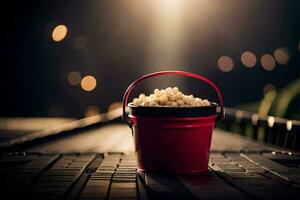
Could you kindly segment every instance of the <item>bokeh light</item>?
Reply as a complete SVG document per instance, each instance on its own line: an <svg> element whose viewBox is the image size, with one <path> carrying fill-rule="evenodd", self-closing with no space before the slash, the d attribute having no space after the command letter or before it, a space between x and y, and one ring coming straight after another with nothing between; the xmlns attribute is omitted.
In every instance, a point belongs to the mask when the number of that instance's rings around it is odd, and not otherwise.
<svg viewBox="0 0 300 200"><path fill-rule="evenodd" d="M283 48L279 48L275 50L274 53L274 57L276 60L278 64L283 65L287 64L290 59L290 55L287 49Z"/></svg>
<svg viewBox="0 0 300 200"><path fill-rule="evenodd" d="M84 116L86 117L90 117L95 115L99 115L100 113L100 111L99 106L93 105L89 105L91 106L88 106L85 112Z"/></svg>
<svg viewBox="0 0 300 200"><path fill-rule="evenodd" d="M121 108L123 106L122 102L112 102L114 103L110 104L107 110L108 112L114 110L118 108Z"/></svg>
<svg viewBox="0 0 300 200"><path fill-rule="evenodd" d="M79 84L81 80L82 77L80 73L76 71L73 71L69 73L67 78L69 83L69 84L74 86Z"/></svg>
<svg viewBox="0 0 300 200"><path fill-rule="evenodd" d="M271 54L266 54L262 55L262 56L260 60L262 66L265 70L270 71L274 69L276 65L276 61L275 60Z"/></svg>
<svg viewBox="0 0 300 200"><path fill-rule="evenodd" d="M53 41L58 42L62 41L66 36L68 31L67 27L66 26L61 24L62 25L58 25L53 29L52 33L52 37Z"/></svg>
<svg viewBox="0 0 300 200"><path fill-rule="evenodd" d="M217 64L220 70L224 72L228 72L232 70L234 66L234 62L233 61L230 57L226 56L223 56L219 58L217 62Z"/></svg>
<svg viewBox="0 0 300 200"><path fill-rule="evenodd" d="M268 124L268 126L272 128L274 124L275 120L275 118L273 116L269 116L267 120Z"/></svg>
<svg viewBox="0 0 300 200"><path fill-rule="evenodd" d="M272 91L276 91L276 87L272 84L266 84L263 88L263 93L265 96L268 92Z"/></svg>
<svg viewBox="0 0 300 200"><path fill-rule="evenodd" d="M255 54L249 51L245 51L241 56L241 61L245 67L251 68L255 66L257 62L257 58L256 58Z"/></svg>
<svg viewBox="0 0 300 200"><path fill-rule="evenodd" d="M88 91L92 91L96 88L97 84L97 81L95 77L90 75L86 75L88 76L83 77L81 81L81 86L83 90Z"/></svg>
<svg viewBox="0 0 300 200"><path fill-rule="evenodd" d="M292 128L293 124L291 120L288 120L286 123L286 128L289 132Z"/></svg>

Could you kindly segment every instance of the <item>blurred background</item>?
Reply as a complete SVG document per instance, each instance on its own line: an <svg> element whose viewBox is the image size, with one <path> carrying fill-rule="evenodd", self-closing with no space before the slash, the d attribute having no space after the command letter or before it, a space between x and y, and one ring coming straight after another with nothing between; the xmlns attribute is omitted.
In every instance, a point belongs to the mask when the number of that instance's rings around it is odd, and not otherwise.
<svg viewBox="0 0 300 200"><path fill-rule="evenodd" d="M36 0L20 1L13 0L1 5L5 11L3 14L0 88L1 92L0 117L57 117L80 118L105 112L119 106L124 92L130 83L145 74L162 70L183 70L203 75L214 81L220 88L224 96L226 106L240 108L264 115L271 115L291 119L300 119L300 1L294 0L229 0L225 1L221 0L166 0L140 1L118 0L40 1ZM178 77L163 77L143 83L136 91L150 93L153 89L171 86L178 86L186 93L193 93L198 96L214 99L212 91L197 81Z"/></svg>

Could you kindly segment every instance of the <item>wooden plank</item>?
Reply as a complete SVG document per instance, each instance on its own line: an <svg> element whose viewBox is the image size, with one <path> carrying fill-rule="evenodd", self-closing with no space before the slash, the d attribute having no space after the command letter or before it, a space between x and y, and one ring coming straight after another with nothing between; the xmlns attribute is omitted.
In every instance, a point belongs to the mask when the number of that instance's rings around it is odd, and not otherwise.
<svg viewBox="0 0 300 200"><path fill-rule="evenodd" d="M175 176L158 174L154 174L139 172L139 177L141 181L145 186L148 195L148 199L195 199L191 193L185 188L182 185L177 179Z"/></svg>
<svg viewBox="0 0 300 200"><path fill-rule="evenodd" d="M138 175L137 178L137 187L139 188L137 188L139 196L139 199L142 200L148 200L149 198L148 199L148 194L146 190L145 186L142 182L141 177L140 179Z"/></svg>
<svg viewBox="0 0 300 200"><path fill-rule="evenodd" d="M113 181L111 184L111 186L109 194L109 199L114 199L112 200L121 199L128 199L133 200L138 199L136 182L135 181L131 182L117 182Z"/></svg>
<svg viewBox="0 0 300 200"><path fill-rule="evenodd" d="M119 162L120 162L121 154L110 154L112 155L107 155L103 160L96 171L96 172L93 173L91 177L86 184L79 198L81 200L90 200L95 199L99 200L103 199L104 200L108 198L109 190L111 182L112 177Z"/></svg>
<svg viewBox="0 0 300 200"><path fill-rule="evenodd" d="M80 156L72 155L66 155L61 158L47 171L36 181L30 189L26 196L31 199L37 199L44 195L43 199L51 198L54 196L59 199L64 197L70 188L79 178L82 174L86 167L95 157L95 155L78 155ZM81 163L75 170L72 166L73 163ZM60 168L62 163L66 164L64 168Z"/></svg>
<svg viewBox="0 0 300 200"><path fill-rule="evenodd" d="M24 192L25 192L35 179L40 176L41 173L52 163L60 156L57 155L43 155L35 157L30 156L31 161L24 165L19 166L18 164L15 168L13 168L8 172L1 174L0 185L2 186L3 194L4 196L9 194L12 198L17 196L22 197ZM27 160L26 158L22 159L19 158L19 156L16 156L16 160ZM14 156L12 155L8 161L10 162L12 161ZM22 156L27 157L26 153Z"/></svg>
<svg viewBox="0 0 300 200"><path fill-rule="evenodd" d="M215 129L213 135L212 142L211 151L219 151L217 152L226 151L234 151L236 152L241 151L250 152L271 151L275 149L276 148L269 147L256 142L240 135L235 134L231 132L226 131L219 129Z"/></svg>
<svg viewBox="0 0 300 200"><path fill-rule="evenodd" d="M193 194L196 199L249 199L249 197L236 188L226 182L219 177L213 172L211 171L207 174L182 175L178 176L179 181Z"/></svg>
<svg viewBox="0 0 300 200"><path fill-rule="evenodd" d="M134 152L132 134L129 127L124 125L108 125L103 127L82 131L81 134L77 134L71 135L53 140L46 143L36 145L29 148L25 151L35 152L48 153L56 152L60 153L85 152L101 153L108 152ZM128 143L120 146L118 145L122 142L123 143L124 141Z"/></svg>
<svg viewBox="0 0 300 200"><path fill-rule="evenodd" d="M111 200L124 199L129 200L133 200L138 199L137 187L136 176L136 161L134 156L132 155L124 155L126 156L122 156L117 168L113 175L109 194L109 199Z"/></svg>
<svg viewBox="0 0 300 200"><path fill-rule="evenodd" d="M240 160L240 155L244 155L239 153L233 154L234 153L228 154L225 153L223 158L219 157L214 159L213 155L210 166L223 178L242 191L253 198L266 199L296 199L300 196L299 190L293 188L286 184L281 183L276 180L266 177L260 170L256 171L255 170L249 173L247 169L248 166L253 167L249 164L243 165L238 163L242 160ZM243 173L226 172L226 169L223 169L223 166L229 167L231 164L233 168L240 167L246 171ZM253 154L253 157L257 158L261 154ZM271 167L279 167L272 163ZM264 164L265 163L271 164L268 161L264 160Z"/></svg>
<svg viewBox="0 0 300 200"><path fill-rule="evenodd" d="M110 179L106 180L94 180L90 179L85 186L85 187L81 194L79 199L81 200L84 199L95 199L99 200L103 199L104 200L107 198L107 194L109 189L110 183Z"/></svg>
<svg viewBox="0 0 300 200"><path fill-rule="evenodd" d="M268 172L276 176L284 181L289 182L296 185L295 187L299 187L300 185L300 169L292 167L290 168L281 164L278 163L261 155L253 154L248 154L244 153L246 154L242 154L243 157L251 162L264 169Z"/></svg>
<svg viewBox="0 0 300 200"><path fill-rule="evenodd" d="M55 152L63 153L80 152L93 152L97 153L112 152L134 152L132 135L129 127L125 125L108 125L103 127L85 131L81 134L71 135L67 137L59 138L55 140L42 144L33 146L32 148L27 149L27 151L36 152L48 153ZM219 129L215 129L213 135L211 150L214 151L239 151L252 152L269 151L276 150L276 148L271 148L250 140L244 137L225 131Z"/></svg>

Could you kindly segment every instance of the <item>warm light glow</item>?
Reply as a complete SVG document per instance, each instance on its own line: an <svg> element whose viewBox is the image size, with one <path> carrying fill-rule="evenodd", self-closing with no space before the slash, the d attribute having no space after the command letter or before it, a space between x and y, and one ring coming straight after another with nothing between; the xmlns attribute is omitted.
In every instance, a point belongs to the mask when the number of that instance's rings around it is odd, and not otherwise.
<svg viewBox="0 0 300 200"><path fill-rule="evenodd" d="M275 120L273 116L268 117L268 121L267 119L269 127L273 127Z"/></svg>
<svg viewBox="0 0 300 200"><path fill-rule="evenodd" d="M97 84L97 82L95 78L96 77L94 77L90 75L86 76L81 80L81 86L83 90L87 91L91 91L95 89Z"/></svg>
<svg viewBox="0 0 300 200"><path fill-rule="evenodd" d="M266 70L269 71L273 70L275 68L276 64L275 60L272 55L268 54L264 54L261 58L260 60L261 62L262 67Z"/></svg>
<svg viewBox="0 0 300 200"><path fill-rule="evenodd" d="M292 120L291 122L290 120L286 122L286 127L289 132L292 128Z"/></svg>
<svg viewBox="0 0 300 200"><path fill-rule="evenodd" d="M113 103L109 105L108 110L108 112L122 107L123 103L122 105L122 102L113 102Z"/></svg>
<svg viewBox="0 0 300 200"><path fill-rule="evenodd" d="M274 151L271 152L273 153L271 154L276 155L276 152Z"/></svg>
<svg viewBox="0 0 300 200"><path fill-rule="evenodd" d="M95 115L99 115L100 114L100 110L98 106L93 105L89 105L91 106L88 106L85 112L85 117L90 117Z"/></svg>
<svg viewBox="0 0 300 200"><path fill-rule="evenodd" d="M219 69L224 72L228 72L232 70L234 66L234 62L233 61L230 57L226 56L223 56L219 58L217 62Z"/></svg>
<svg viewBox="0 0 300 200"><path fill-rule="evenodd" d="M239 110L235 113L236 118L242 118L243 116L243 111Z"/></svg>
<svg viewBox="0 0 300 200"><path fill-rule="evenodd" d="M257 61L257 59L254 53L247 51L245 51L241 56L241 62L242 62L244 66L251 68L255 66Z"/></svg>
<svg viewBox="0 0 300 200"><path fill-rule="evenodd" d="M152 3L147 4L152 11L151 18L151 24L148 35L149 39L146 41L145 45L147 57L146 58L146 62L148 66L155 66L159 65L167 68L168 65L179 65L184 63L185 59L184 45L187 39L185 26L184 25L183 20L185 16L185 8L188 4L182 0L164 0L162 1L148 1Z"/></svg>
<svg viewBox="0 0 300 200"><path fill-rule="evenodd" d="M288 50L284 48L279 48L274 51L274 56L278 64L283 65L287 64L290 59L290 56Z"/></svg>
<svg viewBox="0 0 300 200"><path fill-rule="evenodd" d="M276 87L272 84L266 84L263 89L263 93L265 96L268 92L272 91L276 91Z"/></svg>
<svg viewBox="0 0 300 200"><path fill-rule="evenodd" d="M70 85L74 85L74 86L79 84L81 80L82 77L80 73L76 71L73 71L69 73L67 79L68 77L68 81Z"/></svg>
<svg viewBox="0 0 300 200"><path fill-rule="evenodd" d="M67 27L64 25L60 25L56 26L53 30L52 34L52 38L55 42L59 42L63 40L66 36L68 31Z"/></svg>

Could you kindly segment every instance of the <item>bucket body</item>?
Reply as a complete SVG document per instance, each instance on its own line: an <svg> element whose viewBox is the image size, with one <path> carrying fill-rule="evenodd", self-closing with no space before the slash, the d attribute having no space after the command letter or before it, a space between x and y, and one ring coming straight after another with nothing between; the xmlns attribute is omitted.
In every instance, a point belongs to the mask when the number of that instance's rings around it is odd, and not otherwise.
<svg viewBox="0 0 300 200"><path fill-rule="evenodd" d="M204 172L208 172L208 165L213 129L217 120L224 119L224 107L222 94L216 85L210 80L200 75L182 71L161 71L145 75L131 83L125 92L123 98L123 113L122 117L131 129L134 137L135 149L137 157L138 166L138 170L142 171L164 173L183 173ZM210 106L194 107L158 107L136 106L128 102L130 93L138 84L147 79L157 77L163 75L169 75L186 76L200 80L211 87L217 95L218 99L218 103L210 102ZM126 107L129 107L130 112L126 112Z"/></svg>
<svg viewBox="0 0 300 200"><path fill-rule="evenodd" d="M171 173L181 173L204 172L208 172L208 162L209 158L212 135L217 115L213 115L198 117L150 117L129 115L132 126L132 130L134 138L136 154L137 154L138 170L148 172Z"/></svg>

